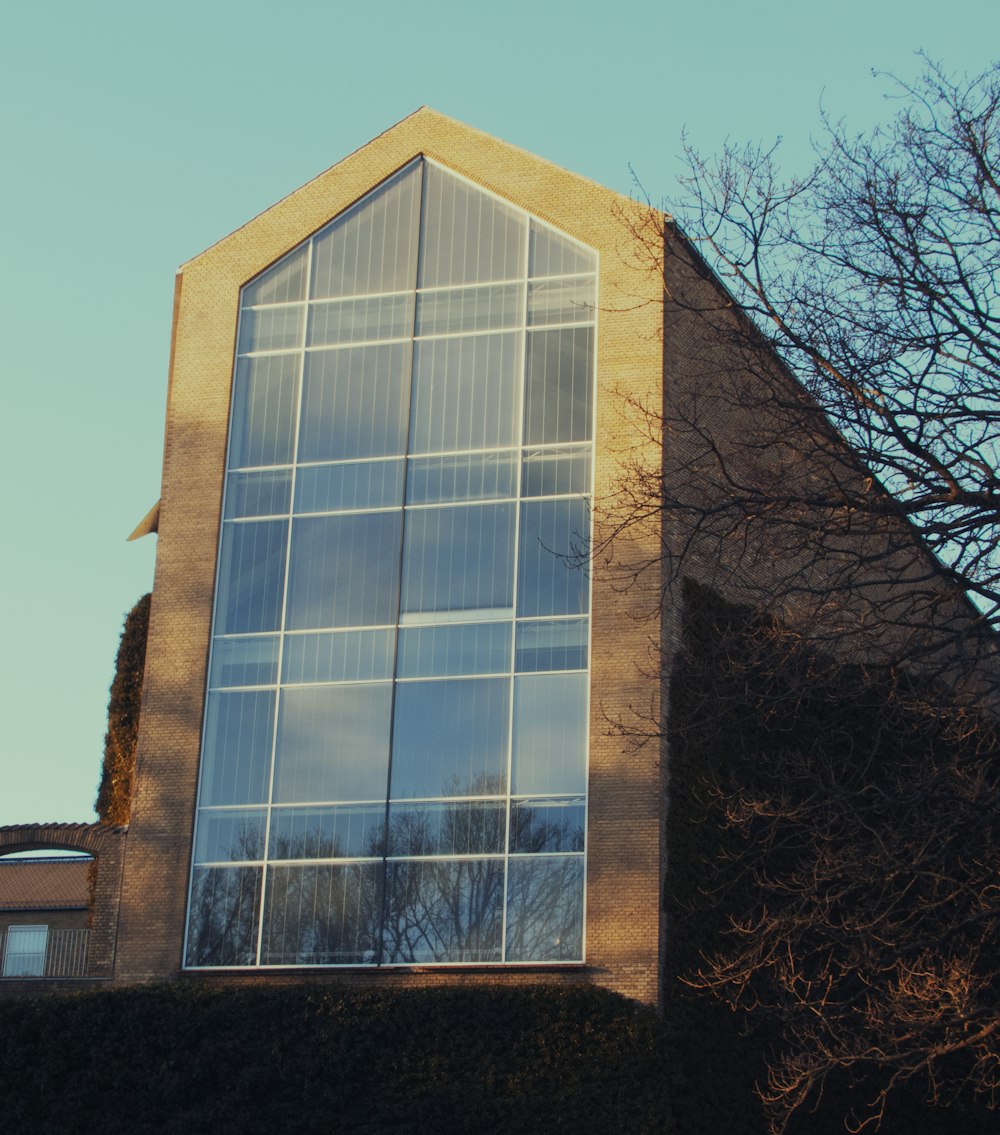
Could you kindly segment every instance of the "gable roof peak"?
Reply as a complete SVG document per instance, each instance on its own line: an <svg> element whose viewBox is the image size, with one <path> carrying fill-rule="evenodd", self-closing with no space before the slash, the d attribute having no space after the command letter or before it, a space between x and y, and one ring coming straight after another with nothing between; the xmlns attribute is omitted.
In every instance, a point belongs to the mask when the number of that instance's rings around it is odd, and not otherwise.
<svg viewBox="0 0 1000 1135"><path fill-rule="evenodd" d="M537 216L542 220L587 244L586 232L575 232L581 221L635 208L637 202L595 181L428 106L424 104L182 265L181 272L234 255L243 264L243 250L273 246L274 256L262 260L256 271L321 227L411 161L422 156ZM254 273L237 269L233 268L245 281Z"/></svg>

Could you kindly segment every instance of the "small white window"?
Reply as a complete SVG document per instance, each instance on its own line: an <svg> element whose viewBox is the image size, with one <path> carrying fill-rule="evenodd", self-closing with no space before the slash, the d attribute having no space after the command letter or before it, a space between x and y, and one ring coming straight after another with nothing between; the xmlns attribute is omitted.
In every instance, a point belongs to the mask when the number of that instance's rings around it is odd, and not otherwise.
<svg viewBox="0 0 1000 1135"><path fill-rule="evenodd" d="M30 977L43 976L47 942L48 927L44 925L9 926L3 962L3 977Z"/></svg>

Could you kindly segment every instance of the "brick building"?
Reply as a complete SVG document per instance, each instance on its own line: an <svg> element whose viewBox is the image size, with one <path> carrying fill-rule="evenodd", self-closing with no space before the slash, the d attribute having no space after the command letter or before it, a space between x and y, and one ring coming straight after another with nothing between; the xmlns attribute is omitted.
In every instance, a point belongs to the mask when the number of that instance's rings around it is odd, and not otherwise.
<svg viewBox="0 0 1000 1135"><path fill-rule="evenodd" d="M662 708L680 602L671 560L682 540L658 512L623 500L622 485L642 485L648 503L664 481L697 478L697 453L680 434L665 441L649 426L702 396L712 383L792 382L769 356L761 368L732 352L732 305L685 243L665 231L662 215L426 108L418 111L183 266L177 273L161 500L138 530L159 532L134 793L116 912L115 981L312 979L385 983L591 981L652 1004L661 998L666 757ZM775 570L775 550L744 546L734 560L687 541L699 578L739 597ZM890 590L942 592L919 548L900 562ZM726 401L721 427L734 440L763 423ZM785 569L814 575L822 569L784 548Z"/></svg>
<svg viewBox="0 0 1000 1135"><path fill-rule="evenodd" d="M661 286L622 260L624 198L427 109L422 109L181 268L177 278L165 460L135 796L125 858L115 975L129 982L189 972L292 973L329 967L342 980L449 981L457 966L489 971L491 980L589 979L655 1002L660 944L661 764L654 746L637 752L608 727L637 703L656 706L660 683L645 670L660 592L656 570L625 594L578 563L591 523L590 501L610 497L622 457L660 457L618 413L619 397L654 398L662 386Z"/></svg>
<svg viewBox="0 0 1000 1135"><path fill-rule="evenodd" d="M109 980L113 977L122 864L127 828L98 823L31 823L0 826L0 979L0 994L13 989L20 979L29 979L37 990L39 979L52 979L54 988L65 988L67 980Z"/></svg>
<svg viewBox="0 0 1000 1135"><path fill-rule="evenodd" d="M0 978L78 975L84 971L87 940L89 899L88 874L90 860L83 857L52 857L25 859L0 858Z"/></svg>

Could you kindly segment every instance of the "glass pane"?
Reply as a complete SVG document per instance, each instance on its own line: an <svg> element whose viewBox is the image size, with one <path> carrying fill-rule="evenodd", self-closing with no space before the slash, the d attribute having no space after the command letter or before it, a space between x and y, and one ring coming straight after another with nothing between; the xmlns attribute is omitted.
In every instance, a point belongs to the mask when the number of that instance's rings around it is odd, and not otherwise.
<svg viewBox="0 0 1000 1135"><path fill-rule="evenodd" d="M286 628L294 630L344 626L383 626L396 622L397 590L401 517L399 513L379 513L299 519L293 528L286 620Z"/></svg>
<svg viewBox="0 0 1000 1135"><path fill-rule="evenodd" d="M226 518L284 515L288 515L291 495L291 469L282 469L229 474L227 481L225 514Z"/></svg>
<svg viewBox="0 0 1000 1135"><path fill-rule="evenodd" d="M587 692L588 676L584 674L558 674L516 678L514 684L512 790L516 795L559 793L585 794L587 785Z"/></svg>
<svg viewBox="0 0 1000 1135"><path fill-rule="evenodd" d="M535 325L594 322L595 314L595 277L586 277L543 281L530 284L528 292L528 324Z"/></svg>
<svg viewBox="0 0 1000 1135"><path fill-rule="evenodd" d="M597 271L597 258L595 253L545 224L532 219L530 224L529 275L533 277L562 275Z"/></svg>
<svg viewBox="0 0 1000 1135"><path fill-rule="evenodd" d="M293 453L295 408L298 378L301 362L299 354L240 358L236 368L230 437L229 468L286 465L291 462Z"/></svg>
<svg viewBox="0 0 1000 1135"><path fill-rule="evenodd" d="M501 858L480 860L395 862L386 865L386 905L383 938L383 959L384 963L479 962L500 962L504 864Z"/></svg>
<svg viewBox="0 0 1000 1135"><path fill-rule="evenodd" d="M240 316L238 350L240 354L299 348L302 344L304 331L305 305L296 304L267 308L244 308Z"/></svg>
<svg viewBox="0 0 1000 1135"><path fill-rule="evenodd" d="M359 295L410 290L414 288L420 201L420 162L414 162L392 177L321 231L314 240L311 298Z"/></svg>
<svg viewBox="0 0 1000 1135"><path fill-rule="evenodd" d="M320 346L354 342L410 338L413 331L413 293L384 296L373 296L355 300L344 300L311 305L307 346Z"/></svg>
<svg viewBox="0 0 1000 1135"><path fill-rule="evenodd" d="M412 401L410 453L428 453L478 449L494 449L512 445L517 440L516 405L520 383L521 361L521 335L516 333L419 341L414 347L414 373Z"/></svg>
<svg viewBox="0 0 1000 1135"><path fill-rule="evenodd" d="M338 806L321 808L277 807L272 810L269 856L270 860L315 858L322 859L373 857L382 855L385 806L380 803L376 805L354 806Z"/></svg>
<svg viewBox="0 0 1000 1135"><path fill-rule="evenodd" d="M269 868L261 957L262 965L317 965L372 964L377 961L379 924L382 901L380 880L381 864L366 863L335 865L323 864Z"/></svg>
<svg viewBox="0 0 1000 1135"><path fill-rule="evenodd" d="M509 864L506 951L507 961L582 961L583 905L583 856L576 855L539 858L512 859Z"/></svg>
<svg viewBox="0 0 1000 1135"><path fill-rule="evenodd" d="M304 299L305 276L308 254L308 244L303 244L297 249L285 256L243 288L242 295L242 302L245 307L257 304L284 303Z"/></svg>
<svg viewBox="0 0 1000 1135"><path fill-rule="evenodd" d="M250 633L277 630L280 625L282 594L284 583L288 520L256 522L227 522L223 528L216 612L216 632L223 634Z"/></svg>
<svg viewBox="0 0 1000 1135"><path fill-rule="evenodd" d="M510 683L508 679L467 679L404 683L397 685L395 708L391 798L495 795L505 791Z"/></svg>
<svg viewBox="0 0 1000 1135"><path fill-rule="evenodd" d="M589 534L589 509L584 499L527 501L521 507L521 533L519 553L518 615L529 616L587 613L589 606L588 580L581 562L587 559Z"/></svg>
<svg viewBox="0 0 1000 1135"><path fill-rule="evenodd" d="M209 694L207 698L187 965L360 965L502 961L506 862L510 862L507 948L511 961L577 961L581 953L587 751L589 583L584 563L589 543L596 253L431 162L416 159L246 286L242 294ZM266 900L259 861L268 847Z"/></svg>
<svg viewBox="0 0 1000 1135"><path fill-rule="evenodd" d="M391 684L377 684L291 688L282 691L274 779L274 801L283 803L385 800L387 778L391 703Z"/></svg>
<svg viewBox="0 0 1000 1135"><path fill-rule="evenodd" d="M525 409L525 443L529 445L564 442L589 441L592 435L593 351L593 328L586 327L561 330L528 332L527 341L527 354Z"/></svg>
<svg viewBox="0 0 1000 1135"><path fill-rule="evenodd" d="M262 804L267 801L268 784L273 733L275 692L270 690L258 691L210 692L207 699L205 734L202 760L201 801L202 805Z"/></svg>
<svg viewBox="0 0 1000 1135"><path fill-rule="evenodd" d="M347 631L288 635L285 640L283 660L283 682L291 684L391 679L392 673L395 633L394 629L371 631Z"/></svg>
<svg viewBox="0 0 1000 1135"><path fill-rule="evenodd" d="M520 672L586 669L587 665L588 619L572 619L547 622L523 622L518 624L516 644L515 669Z"/></svg>
<svg viewBox="0 0 1000 1135"><path fill-rule="evenodd" d="M524 454L522 492L525 497L547 496L589 493L591 485L590 446L567 449L526 449Z"/></svg>
<svg viewBox="0 0 1000 1135"><path fill-rule="evenodd" d="M498 199L460 180L439 167L425 162L424 199L422 213L422 256L418 283L421 288L497 280L512 280L524 275L525 219L522 214Z"/></svg>
<svg viewBox="0 0 1000 1135"><path fill-rule="evenodd" d="M48 927L44 925L34 925L18 926L12 925L8 927L6 945L3 951L3 977L39 977L45 974L45 961L48 936Z"/></svg>
<svg viewBox="0 0 1000 1135"><path fill-rule="evenodd" d="M231 639L217 638L213 644L210 686L217 687L270 685L277 682L277 663L279 640L277 635L242 637Z"/></svg>
<svg viewBox="0 0 1000 1135"><path fill-rule="evenodd" d="M351 459L402 454L405 448L407 421L408 386L411 352L409 343L308 352L306 356L305 381L298 460L304 462Z"/></svg>
<svg viewBox="0 0 1000 1135"><path fill-rule="evenodd" d="M408 463L407 503L412 504L515 497L516 493L516 479L517 457L511 450L506 452L425 458L411 458Z"/></svg>
<svg viewBox="0 0 1000 1135"><path fill-rule="evenodd" d="M419 336L480 330L497 330L523 325L524 299L523 284L453 289L421 293L417 298L417 313L416 334Z"/></svg>
<svg viewBox="0 0 1000 1135"><path fill-rule="evenodd" d="M402 585L401 611L415 616L435 612L457 612L463 619L481 621L509 613L513 602L513 528L515 508L512 504L411 510L407 512Z"/></svg>
<svg viewBox="0 0 1000 1135"><path fill-rule="evenodd" d="M203 809L198 812L197 835L194 856L196 863L253 861L263 859L266 813L265 809L208 811Z"/></svg>
<svg viewBox="0 0 1000 1135"><path fill-rule="evenodd" d="M255 964L261 876L262 867L234 867L210 868L196 867L193 873L185 964L189 966L243 966Z"/></svg>
<svg viewBox="0 0 1000 1135"><path fill-rule="evenodd" d="M400 630L397 669L397 677L430 677L469 674L503 674L510 671L511 636L509 623L469 624L463 623L443 626L411 627Z"/></svg>
<svg viewBox="0 0 1000 1135"><path fill-rule="evenodd" d="M402 505L404 463L402 459L388 461L362 462L332 465L308 466L299 469L296 481L296 513L309 513L372 509Z"/></svg>
<svg viewBox="0 0 1000 1135"><path fill-rule="evenodd" d="M506 833L506 802L470 802L456 803L427 803L415 805L395 805L390 806L388 856L419 856L449 854L501 854L505 851Z"/></svg>
<svg viewBox="0 0 1000 1135"><path fill-rule="evenodd" d="M580 852L584 850L585 805L582 797L544 798L511 801L510 854L553 852Z"/></svg>

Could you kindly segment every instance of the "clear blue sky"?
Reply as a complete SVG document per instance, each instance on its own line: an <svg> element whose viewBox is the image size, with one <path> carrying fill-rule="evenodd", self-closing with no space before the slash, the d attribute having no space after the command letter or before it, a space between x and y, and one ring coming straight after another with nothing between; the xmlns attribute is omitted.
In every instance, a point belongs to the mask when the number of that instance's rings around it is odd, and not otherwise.
<svg viewBox="0 0 1000 1135"><path fill-rule="evenodd" d="M0 593L5 597L0 682L0 823L89 819L100 767L108 690L123 614L152 583L155 537L127 545L124 538L158 497L173 280L176 267L424 103L614 188L629 193L631 165L654 200L674 193L681 130L709 154L726 140L784 139L787 166L803 168L821 104L859 130L886 116L885 84L870 77L873 68L914 77L921 47L952 71L979 72L1000 54L1000 5L994 0L874 0L611 4L589 0L506 0L501 4L384 0L366 5L329 0L177 0L161 6L122 0L37 0L6 5L0 20L0 249L0 397L4 553L0 559Z"/></svg>

